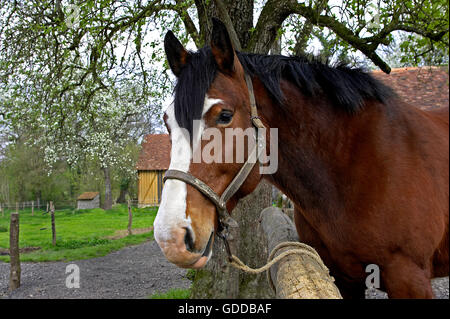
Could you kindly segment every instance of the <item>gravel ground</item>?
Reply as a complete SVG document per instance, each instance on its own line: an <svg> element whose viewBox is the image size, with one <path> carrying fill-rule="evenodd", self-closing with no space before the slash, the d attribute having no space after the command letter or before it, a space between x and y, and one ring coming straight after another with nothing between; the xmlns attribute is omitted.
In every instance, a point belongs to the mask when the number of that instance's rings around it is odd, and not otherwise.
<svg viewBox="0 0 450 319"><path fill-rule="evenodd" d="M436 278L432 280L432 286L435 300L436 299L449 299L449 277L444 277L440 278ZM386 293L376 289L367 289L366 292L366 299L386 299L388 298Z"/></svg>
<svg viewBox="0 0 450 319"><path fill-rule="evenodd" d="M140 245L128 247L103 257L69 262L22 263L22 284L20 288L11 293L8 291L9 269L9 264L0 262L0 298L77 298L81 299L98 298L106 299L117 298L144 298L155 293L165 292L173 288L188 288L191 283L186 277L186 271L171 264L166 260L155 241L150 241ZM80 288L66 288L66 279L69 274L64 273L68 264L76 264L80 270ZM436 298L443 299L449 299L449 277L433 279L433 288ZM386 294L377 290L367 290L365 298L376 299L388 298Z"/></svg>
<svg viewBox="0 0 450 319"><path fill-rule="evenodd" d="M21 267L22 271L21 287L10 294L8 290L9 272L9 264L0 262L0 298L80 298L84 299L93 298L144 298L155 293L165 292L173 288L187 288L192 284L186 277L186 271L171 264L166 260L155 241L150 241L140 245L127 247L103 257L67 262L22 263ZM66 278L71 272L65 273L68 264L76 264L80 270L80 288L66 288Z"/></svg>

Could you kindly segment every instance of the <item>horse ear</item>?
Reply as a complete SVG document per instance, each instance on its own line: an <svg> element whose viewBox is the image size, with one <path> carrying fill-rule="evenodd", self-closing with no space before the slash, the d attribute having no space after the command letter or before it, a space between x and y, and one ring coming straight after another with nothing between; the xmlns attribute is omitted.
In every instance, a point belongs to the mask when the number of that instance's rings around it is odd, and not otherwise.
<svg viewBox="0 0 450 319"><path fill-rule="evenodd" d="M171 69L175 76L179 77L182 69L188 62L190 58L189 52L185 50L183 46L175 36L172 31L168 31L165 37L164 41L164 45L165 51L169 65Z"/></svg>
<svg viewBox="0 0 450 319"><path fill-rule="evenodd" d="M212 18L213 26L211 40L211 47L213 55L218 66L220 71L227 73L232 73L234 70L234 58L235 54L230 37L227 30L225 25L217 18Z"/></svg>

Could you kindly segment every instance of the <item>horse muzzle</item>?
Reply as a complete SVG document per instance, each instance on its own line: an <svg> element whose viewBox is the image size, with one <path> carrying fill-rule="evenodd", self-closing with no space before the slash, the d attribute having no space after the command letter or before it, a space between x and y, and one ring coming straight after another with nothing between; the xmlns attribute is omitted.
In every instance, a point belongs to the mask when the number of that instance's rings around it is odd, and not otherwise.
<svg viewBox="0 0 450 319"><path fill-rule="evenodd" d="M161 240L157 235L157 229L155 229L155 238L166 258L172 263L181 268L187 268L198 269L204 267L210 258L214 239L214 234L212 231L206 246L200 251L195 251L193 247L194 247L193 237L190 229L183 227L185 228L177 228L176 230L172 230L172 236L170 240Z"/></svg>

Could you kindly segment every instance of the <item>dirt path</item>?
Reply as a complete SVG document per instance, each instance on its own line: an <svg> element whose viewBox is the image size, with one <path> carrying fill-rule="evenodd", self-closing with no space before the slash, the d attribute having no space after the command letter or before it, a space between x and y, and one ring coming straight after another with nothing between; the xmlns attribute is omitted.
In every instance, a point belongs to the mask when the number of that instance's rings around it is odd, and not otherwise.
<svg viewBox="0 0 450 319"><path fill-rule="evenodd" d="M9 264L0 262L0 298L96 298L108 299L113 298L144 298L155 293L165 292L172 288L188 288L191 283L186 277L186 271L171 264L166 260L155 241L150 241L140 245L128 247L103 257L69 262L26 263L22 263L22 286L11 294L8 292ZM66 288L66 266L70 264L76 264L80 270L80 288ZM449 277L433 279L433 288L436 298L449 299ZM372 290L366 292L366 297L378 299L387 298L386 294L379 291Z"/></svg>
<svg viewBox="0 0 450 319"><path fill-rule="evenodd" d="M11 294L8 292L9 264L0 262L0 298L109 298L144 298L155 293L165 292L172 288L188 288L191 283L186 277L186 270L178 268L166 260L155 241L150 241L137 246L130 246L103 257L69 262L22 263L22 286ZM66 266L70 264L76 264L80 270L80 288L66 288Z"/></svg>

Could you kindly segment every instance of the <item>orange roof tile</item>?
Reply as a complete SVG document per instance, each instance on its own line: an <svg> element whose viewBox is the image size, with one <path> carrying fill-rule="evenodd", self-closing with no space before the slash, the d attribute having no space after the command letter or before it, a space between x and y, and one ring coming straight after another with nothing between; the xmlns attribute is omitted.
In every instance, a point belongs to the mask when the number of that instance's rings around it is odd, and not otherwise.
<svg viewBox="0 0 450 319"><path fill-rule="evenodd" d="M137 166L137 170L168 170L170 163L170 157L171 145L170 138L168 134L150 134L145 136L144 140L142 143L142 148L138 159Z"/></svg>
<svg viewBox="0 0 450 319"><path fill-rule="evenodd" d="M394 89L401 98L406 102L416 106L422 109L434 109L449 106L449 75L448 67L407 67L403 68L394 68L389 75L381 71L373 71L372 73L375 77Z"/></svg>
<svg viewBox="0 0 450 319"><path fill-rule="evenodd" d="M81 200L91 200L95 198L95 197L99 195L99 192L86 192L82 194L76 199Z"/></svg>

